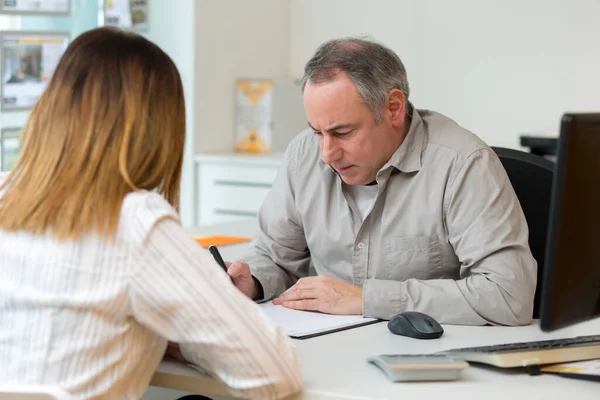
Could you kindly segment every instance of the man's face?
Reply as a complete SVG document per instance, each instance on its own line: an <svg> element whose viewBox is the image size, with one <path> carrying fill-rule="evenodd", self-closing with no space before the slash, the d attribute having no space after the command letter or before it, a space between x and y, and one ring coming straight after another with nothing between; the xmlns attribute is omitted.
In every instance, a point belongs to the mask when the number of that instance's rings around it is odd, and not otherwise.
<svg viewBox="0 0 600 400"><path fill-rule="evenodd" d="M398 125L399 121L396 112L403 112L404 106L401 111L384 105L382 121L377 124L373 112L363 103L353 82L345 73L338 73L333 81L317 84L307 83L304 90L304 106L309 125L317 136L323 161L336 170L343 181L350 185L366 185L375 181L376 174L389 159L402 141L403 136L400 132L405 120L401 115L402 126Z"/></svg>

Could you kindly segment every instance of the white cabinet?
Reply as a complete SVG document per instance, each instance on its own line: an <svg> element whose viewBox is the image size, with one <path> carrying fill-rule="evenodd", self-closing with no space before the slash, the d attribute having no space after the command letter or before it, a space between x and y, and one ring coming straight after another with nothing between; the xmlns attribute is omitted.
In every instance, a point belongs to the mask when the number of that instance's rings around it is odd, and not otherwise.
<svg viewBox="0 0 600 400"><path fill-rule="evenodd" d="M196 225L208 225L256 218L259 209L270 189L278 171L283 155L279 153L254 155L233 153L235 154L203 154L196 156L196 200L197 204Z"/></svg>

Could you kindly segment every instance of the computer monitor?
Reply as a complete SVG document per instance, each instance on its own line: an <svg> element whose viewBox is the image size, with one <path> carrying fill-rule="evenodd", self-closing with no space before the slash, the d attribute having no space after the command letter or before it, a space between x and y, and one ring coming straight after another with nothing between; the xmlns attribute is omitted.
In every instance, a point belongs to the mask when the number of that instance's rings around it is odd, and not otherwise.
<svg viewBox="0 0 600 400"><path fill-rule="evenodd" d="M550 331L600 316L600 113L589 114L566 114L562 117L557 148L557 155L552 192L541 299L540 326L543 331Z"/></svg>

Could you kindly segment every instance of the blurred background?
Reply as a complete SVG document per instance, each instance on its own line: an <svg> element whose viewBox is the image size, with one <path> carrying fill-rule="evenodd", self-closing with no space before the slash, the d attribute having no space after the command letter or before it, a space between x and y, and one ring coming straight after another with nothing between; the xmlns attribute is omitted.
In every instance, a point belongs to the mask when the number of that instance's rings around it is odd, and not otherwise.
<svg viewBox="0 0 600 400"><path fill-rule="evenodd" d="M405 63L411 87L411 100L416 107L433 109L447 115L494 146L521 148L520 137L524 135L556 136L562 112L600 110L600 0L420 0L177 0L147 0L147 22L137 31L163 48L175 61L183 79L187 104L187 144L182 193L182 222L189 227L254 217L274 178L285 144L306 125L297 81L302 75L304 65L319 44L331 38L354 35L367 35L394 49ZM19 31L68 32L71 39L83 32L106 22L102 0L71 0L69 16L0 14L0 31ZM271 82L271 95L257 116L267 128L264 148L246 147L246 154L234 151L245 137L240 120L239 80ZM0 113L0 128L14 128L25 124L29 110L5 110ZM143 17L139 11L132 13L134 19Z"/></svg>

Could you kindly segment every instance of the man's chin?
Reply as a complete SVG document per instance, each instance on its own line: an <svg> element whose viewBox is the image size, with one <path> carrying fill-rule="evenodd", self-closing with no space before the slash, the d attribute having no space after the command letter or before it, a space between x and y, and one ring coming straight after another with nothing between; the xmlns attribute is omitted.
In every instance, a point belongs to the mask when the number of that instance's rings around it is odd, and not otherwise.
<svg viewBox="0 0 600 400"><path fill-rule="evenodd" d="M367 185L371 184L374 180L359 173L362 172L355 166L348 167L350 168L340 170L336 169L335 170L338 175L346 185Z"/></svg>
<svg viewBox="0 0 600 400"><path fill-rule="evenodd" d="M346 176L340 175L341 178L344 183L348 185L367 185L369 182L365 179L361 177L357 176Z"/></svg>

